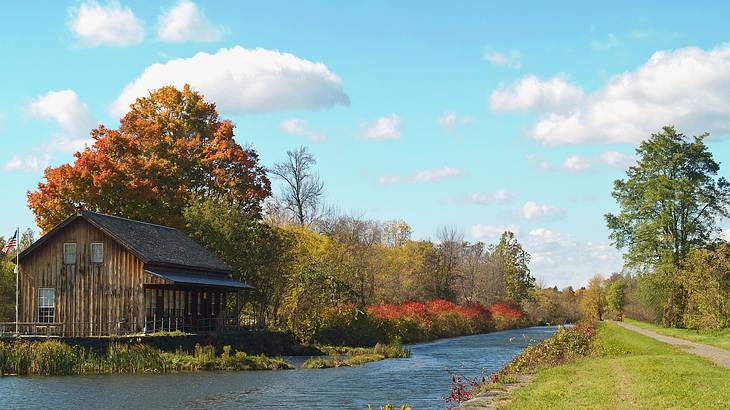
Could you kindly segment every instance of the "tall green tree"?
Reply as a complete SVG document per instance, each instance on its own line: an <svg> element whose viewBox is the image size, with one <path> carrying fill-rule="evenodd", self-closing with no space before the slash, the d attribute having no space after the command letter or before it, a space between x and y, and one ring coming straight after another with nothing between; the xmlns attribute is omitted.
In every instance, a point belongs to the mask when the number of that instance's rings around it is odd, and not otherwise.
<svg viewBox="0 0 730 410"><path fill-rule="evenodd" d="M15 284L16 278L14 269L16 265L16 255L31 245L34 241L34 232L30 229L22 232L18 245L7 254L0 253L0 322L8 322L15 321ZM4 247L6 240L0 236L0 248Z"/></svg>
<svg viewBox="0 0 730 410"><path fill-rule="evenodd" d="M606 305L606 313L613 319L618 320L622 320L626 296L626 281L623 275L615 272L610 278L605 281Z"/></svg>
<svg viewBox="0 0 730 410"><path fill-rule="evenodd" d="M638 159L637 164L629 168L626 179L616 180L612 194L619 206L619 213L605 215L612 241L618 248L626 250L625 257L627 266L636 269L652 283L653 294L647 295L657 307L663 305L663 323L670 325L680 325L685 302L685 293L680 283L675 279L676 271L690 250L706 244L717 231L717 219L728 216L728 206L730 202L730 186L724 178L718 177L719 165L714 159L704 142L707 134L691 137L676 132L675 127L668 126L641 143L636 152Z"/></svg>
<svg viewBox="0 0 730 410"><path fill-rule="evenodd" d="M499 242L496 247L493 254L497 259L503 275L504 291L504 299L512 303L519 304L529 296L529 291L535 287L535 281L530 272L529 268L530 254L525 251L512 232L506 230L502 235Z"/></svg>
<svg viewBox="0 0 730 410"><path fill-rule="evenodd" d="M200 242L209 250L233 267L235 271L235 277L252 285L255 288L245 293L245 307L248 313L254 315L260 323L276 321L286 283L285 278L290 268L289 252L291 239L281 228L269 226L260 221L257 214L248 211L221 198L211 197L194 201L184 210L185 228L188 235Z"/></svg>

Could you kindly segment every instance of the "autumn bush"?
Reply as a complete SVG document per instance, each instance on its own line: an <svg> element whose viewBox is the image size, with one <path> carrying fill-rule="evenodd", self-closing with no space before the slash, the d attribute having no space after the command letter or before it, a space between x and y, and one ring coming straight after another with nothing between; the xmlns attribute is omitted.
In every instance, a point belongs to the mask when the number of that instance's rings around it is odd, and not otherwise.
<svg viewBox="0 0 730 410"><path fill-rule="evenodd" d="M560 327L554 335L537 344L528 346L522 353L511 360L499 374L506 375L518 373L532 372L543 367L554 366L590 354L596 333L595 325L591 322L583 322L569 328Z"/></svg>
<svg viewBox="0 0 730 410"><path fill-rule="evenodd" d="M381 321L380 328L389 331L393 337L397 337L405 343L425 341L440 338L451 337L488 332L497 329L505 329L523 325L523 314L519 307L503 303L497 303L489 307L479 304L460 305L443 299L438 299L425 302L410 301L399 304L379 304L368 307L367 313L372 319Z"/></svg>

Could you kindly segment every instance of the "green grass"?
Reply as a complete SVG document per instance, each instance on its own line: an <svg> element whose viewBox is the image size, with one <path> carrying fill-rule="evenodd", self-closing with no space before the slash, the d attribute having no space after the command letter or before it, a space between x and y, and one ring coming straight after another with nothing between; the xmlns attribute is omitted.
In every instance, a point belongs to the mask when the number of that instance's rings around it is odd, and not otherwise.
<svg viewBox="0 0 730 410"><path fill-rule="evenodd" d="M550 409L557 408L572 409L579 408L602 409L675 409L698 408L726 408L730 400L730 370L720 368L701 358L682 352L676 348L609 323L601 324L596 338L596 355L577 362L540 370L530 384L513 392L511 400L500 407L510 409Z"/></svg>
<svg viewBox="0 0 730 410"><path fill-rule="evenodd" d="M658 325L634 320L626 319L625 322L646 329L651 330L657 333L668 336L675 337L700 343L711 345L730 350L730 328L714 331L700 331L688 329L666 328Z"/></svg>

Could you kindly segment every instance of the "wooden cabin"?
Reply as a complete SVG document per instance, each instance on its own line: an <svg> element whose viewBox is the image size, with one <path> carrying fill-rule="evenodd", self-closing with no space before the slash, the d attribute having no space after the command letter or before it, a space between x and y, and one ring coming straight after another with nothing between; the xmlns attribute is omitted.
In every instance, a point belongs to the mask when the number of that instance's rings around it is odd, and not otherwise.
<svg viewBox="0 0 730 410"><path fill-rule="evenodd" d="M230 325L238 325L238 315L227 311L235 296L237 308L241 291L251 287L230 277L234 270L177 229L83 210L60 223L19 255L20 277L19 320L24 333L44 334L49 333L70 336L96 336L176 330L195 332L221 330Z"/></svg>

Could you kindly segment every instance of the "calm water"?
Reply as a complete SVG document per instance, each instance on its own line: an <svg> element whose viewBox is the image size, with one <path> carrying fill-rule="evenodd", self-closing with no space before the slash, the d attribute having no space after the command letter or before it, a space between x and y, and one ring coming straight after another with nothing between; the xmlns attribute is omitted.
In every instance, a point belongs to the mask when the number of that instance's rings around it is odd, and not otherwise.
<svg viewBox="0 0 730 410"><path fill-rule="evenodd" d="M368 403L381 405L388 401L395 404L408 403L415 409L441 409L445 408L442 396L448 393L450 386L448 368L468 377L478 376L482 367L489 371L497 370L524 348L529 340L541 340L554 333L555 327L534 327L444 340L411 346L412 356L406 359L392 359L366 364L362 367L314 370L301 369L284 371L216 372L156 375L119 375L52 377L0 377L0 408L90 408L175 408L196 409L219 408L226 409L243 408L366 409ZM301 364L303 358L293 358L294 364Z"/></svg>

